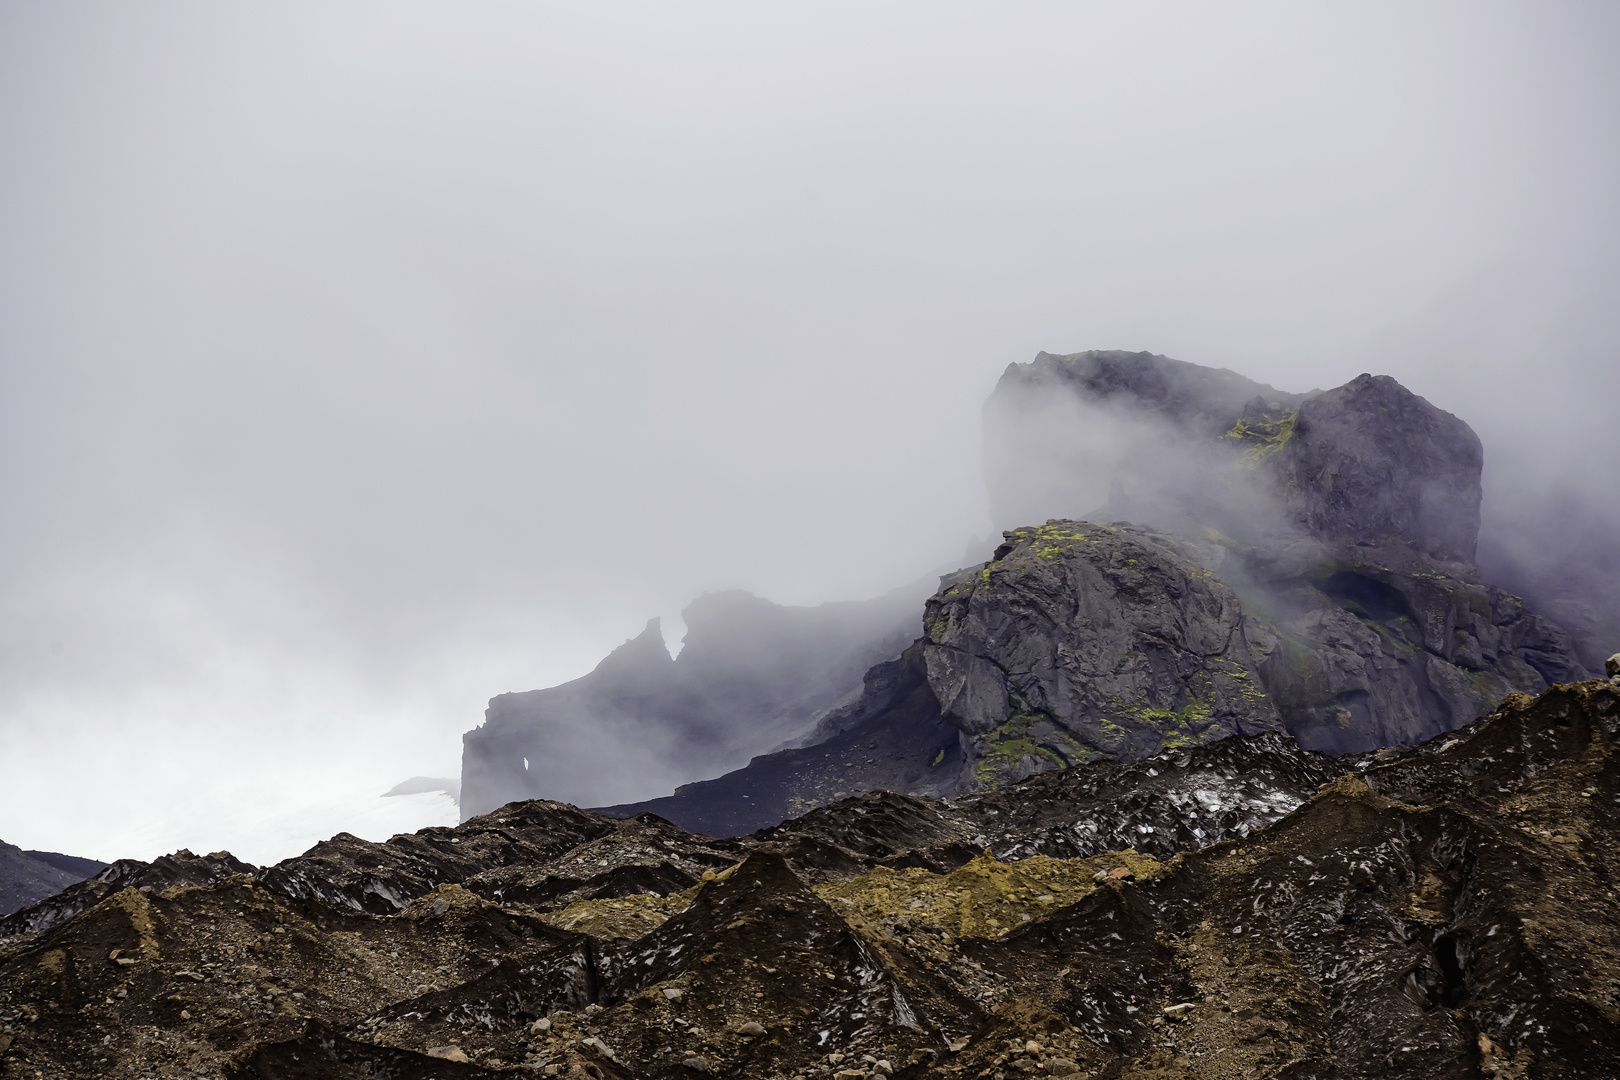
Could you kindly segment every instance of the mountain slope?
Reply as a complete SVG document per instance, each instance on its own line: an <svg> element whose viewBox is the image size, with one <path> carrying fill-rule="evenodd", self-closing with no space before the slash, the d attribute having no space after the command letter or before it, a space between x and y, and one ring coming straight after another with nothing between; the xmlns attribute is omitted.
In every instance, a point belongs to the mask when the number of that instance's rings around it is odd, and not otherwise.
<svg viewBox="0 0 1620 1080"><path fill-rule="evenodd" d="M742 841L709 841L651 817L620 822L552 803L520 803L463 824L377 845L345 838L268 871L219 875L210 883L175 884L113 891L57 922L19 935L16 915L0 925L0 1061L25 1075L422 1077L572 1074L601 1077L963 1077L1014 1073L1132 1077L1603 1077L1620 1061L1620 925L1611 914L1620 826L1620 684L1602 679L1509 698L1488 717L1422 746L1333 761L1266 734L1165 751L1143 762L1081 765L952 803L881 793L844 801ZM1126 825L1158 849L1057 857L1030 852ZM571 866L576 888L518 903L500 890L540 890ZM658 867L686 876L652 889L628 869ZM379 880L394 890L387 916L365 911ZM1183 849L1195 821L1213 844ZM982 839L1003 855L972 853Z"/></svg>
<svg viewBox="0 0 1620 1080"><path fill-rule="evenodd" d="M917 610L927 588L920 584L871 600L804 608L781 606L740 591L706 594L682 612L689 629L678 657L670 658L656 619L582 678L548 689L500 695L490 700L484 724L464 736L461 806L464 820L515 799L542 797L589 803L636 795L648 785L669 787L747 763L750 758L802 738L819 715L859 689L863 671L898 654L916 635Z"/></svg>
<svg viewBox="0 0 1620 1080"><path fill-rule="evenodd" d="M608 807L608 814L657 813L688 828L737 836L849 793L882 788L948 797L997 787L1040 772L1107 756L1129 760L1244 733L1285 730L1308 749L1350 754L1422 740L1468 723L1510 692L1534 693L1583 674L1568 636L1499 589L1436 569L1425 559L1351 562L1307 548L1284 566L1230 540L1194 540L1128 525L1056 521L1009 532L989 564L946 577L924 609L924 636L898 660L871 671L862 698L826 718L837 733L822 744L755 758L747 767L652 800Z"/></svg>
<svg viewBox="0 0 1620 1080"><path fill-rule="evenodd" d="M868 671L860 694L824 708L798 749L760 755L728 772L717 758L707 779L680 785L670 796L613 804L611 813L656 812L690 828L736 836L856 791L890 789L942 796L973 792L1104 755L1129 759L1247 732L1285 730L1308 748L1340 754L1415 743L1468 723L1510 692L1532 693L1588 674L1572 636L1481 576L1472 562L1481 520L1482 445L1467 424L1384 376L1363 375L1333 390L1291 395L1223 371L1143 353L1091 352L1009 366L985 408L987 475L998 515L1105 504L1094 521L1058 517L1009 529L989 561L946 576L924 607L921 638ZM468 768L526 777L491 790L554 795L560 784L528 771L535 754L572 761L554 745L566 726L524 723L523 747L505 741L497 698L487 727L469 735ZM619 738L628 759L686 731L680 718L651 711L637 738ZM660 647L634 644L610 660L622 667L644 652L661 671L672 666ZM751 708L763 716L774 689L761 682ZM567 686L523 699L575 692Z"/></svg>
<svg viewBox="0 0 1620 1080"><path fill-rule="evenodd" d="M51 895L102 870L107 865L93 860L51 852L24 850L0 840L0 915L5 915Z"/></svg>

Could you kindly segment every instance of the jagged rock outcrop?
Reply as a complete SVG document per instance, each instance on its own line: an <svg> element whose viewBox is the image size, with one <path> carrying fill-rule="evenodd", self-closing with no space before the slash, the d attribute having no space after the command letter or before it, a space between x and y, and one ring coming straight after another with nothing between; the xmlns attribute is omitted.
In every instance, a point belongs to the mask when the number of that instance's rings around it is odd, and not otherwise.
<svg viewBox="0 0 1620 1080"><path fill-rule="evenodd" d="M464 820L516 799L546 797L586 804L614 801L709 776L805 736L818 716L859 691L864 671L897 655L917 635L917 610L928 589L920 583L869 601L825 604L811 608L781 606L740 591L707 594L682 612L689 629L678 657L670 658L656 619L583 678L549 689L499 695L491 699L484 724L464 736L461 806Z"/></svg>
<svg viewBox="0 0 1620 1080"><path fill-rule="evenodd" d="M149 862L131 859L117 860L92 876L67 885L57 892L0 918L0 939L40 932L64 923L122 889L147 889L210 884L236 874L252 872L256 867L236 859L225 851L198 857L185 848Z"/></svg>
<svg viewBox="0 0 1620 1080"><path fill-rule="evenodd" d="M1362 374L1346 385L1305 398L1291 417L1279 418L1274 450L1256 463L1272 472L1287 514L1310 535L1332 543L1367 546L1404 545L1436 559L1472 563L1480 525L1483 445L1466 423L1410 392L1390 377Z"/></svg>
<svg viewBox="0 0 1620 1080"><path fill-rule="evenodd" d="M358 911L346 886L328 896L284 888L295 872L121 888L50 927L0 939L0 1068L28 1076L490 1077L511 1075L803 1077L1197 1076L1213 1079L1611 1077L1620 1058L1620 927L1611 904L1620 830L1620 682L1597 680L1509 698L1488 716L1424 745L1335 760L1295 748L1275 732L1168 750L1143 761L1089 763L952 803L874 792L740 841L711 841L652 818L621 822L553 803L517 803L453 829L426 830L404 846L463 882L420 874L390 915ZM359 883L390 846L345 840L310 854L306 874ZM488 891L491 881L538 883L570 866L595 874L598 887L518 903ZM634 891L623 869L662 859L682 866L692 882ZM1092 854L1126 835L1142 842Z"/></svg>
<svg viewBox="0 0 1620 1080"><path fill-rule="evenodd" d="M1040 353L1032 363L1010 365L986 406L985 450L993 513L1008 527L1053 517L1098 516L1104 484L1111 516L1171 528L1188 518L1245 540L1275 546L1290 537L1307 538L1339 554L1356 546L1405 548L1439 560L1472 563L1479 532L1483 449L1470 427L1387 377L1364 374L1336 389L1291 395L1220 369L1210 369L1147 353L1089 352L1065 356Z"/></svg>
<svg viewBox="0 0 1620 1080"><path fill-rule="evenodd" d="M923 653L930 686L945 716L962 729L981 778L1002 782L1103 754L1131 759L1169 747L1282 728L1277 709L1265 693L1246 639L1241 601L1208 568L1185 558L1140 530L1051 521L1045 526L1011 531L988 564L946 578L926 609Z"/></svg>
<svg viewBox="0 0 1620 1080"><path fill-rule="evenodd" d="M1469 722L1510 691L1531 692L1584 675L1568 635L1499 589L1451 575L1406 551L1405 564L1346 563L1307 549L1288 560L1226 541L1198 541L1130 526L1053 521L1042 527L1013 530L988 566L950 578L928 605L929 646L945 657L930 669L930 682L947 715L971 736L998 732L970 757L983 763L1010 753L994 744L1040 730L1049 744L1022 767L1055 767L1068 739L1084 750L1130 757L1184 741L1206 741L1236 732L1285 728L1307 747L1341 754L1416 742Z"/></svg>
<svg viewBox="0 0 1620 1080"><path fill-rule="evenodd" d="M823 711L801 748L755 757L746 767L680 786L671 797L612 805L611 813L655 812L695 828L734 836L854 792L884 788L945 797L996 786L1100 755L1131 759L1242 733L1284 729L1309 749L1341 754L1416 742L1467 723L1509 692L1533 692L1587 675L1570 634L1483 579L1472 562L1480 524L1482 449L1468 425L1383 376L1363 375L1336 389L1291 395L1235 375L1144 353L1092 352L1011 366L986 407L986 455L995 512L1076 506L1092 494L1107 502L1094 522L1058 517L1010 529L988 563L947 576L925 607L923 635L899 656L869 669L860 695ZM672 666L660 643L644 636L605 662L599 675L552 691L495 699L485 728L469 736L468 775L506 771L489 792L531 793L528 762L567 738L566 725L538 725L533 705L642 685L666 708ZM777 689L756 681L755 711ZM531 711L511 725L502 711L520 704ZM593 704L594 715L609 716L619 704Z"/></svg>
<svg viewBox="0 0 1620 1080"><path fill-rule="evenodd" d="M851 793L882 788L948 797L996 786L1100 756L1134 759L1245 733L1284 730L1309 749L1341 755L1418 742L1470 722L1510 692L1535 693L1583 675L1567 635L1500 590L1437 570L1438 564L1398 548L1389 564L1345 563L1307 546L1286 559L1224 539L1197 540L1123 524L1056 521L1010 532L990 563L946 577L925 608L924 636L896 661L873 668L861 699L829 716L837 731L823 743L757 758L743 769L681 788L673 796L605 808L611 814L653 812L700 831L735 836Z"/></svg>
<svg viewBox="0 0 1620 1080"><path fill-rule="evenodd" d="M1094 352L1038 358L1007 370L986 409L986 445L993 504L999 509L1071 505L1094 490L1096 472L1108 476L1109 498L1101 519L1126 518L1158 530L1150 540L1205 566L1242 599L1245 636L1268 701L1306 746L1340 753L1422 739L1472 720L1508 691L1531 692L1587 674L1571 635L1482 578L1473 563L1480 524L1482 449L1468 425L1383 376L1363 375L1336 389L1289 395L1231 374L1144 353ZM1115 456L1064 457L1088 432L1099 433Z"/></svg>

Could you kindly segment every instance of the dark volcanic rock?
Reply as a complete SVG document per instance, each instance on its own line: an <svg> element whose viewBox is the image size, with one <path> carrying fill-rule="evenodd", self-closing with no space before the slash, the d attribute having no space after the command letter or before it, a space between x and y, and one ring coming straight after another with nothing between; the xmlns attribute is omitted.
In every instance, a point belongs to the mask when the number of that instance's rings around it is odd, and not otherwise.
<svg viewBox="0 0 1620 1080"><path fill-rule="evenodd" d="M925 637L895 661L872 669L862 698L824 719L825 742L758 758L744 769L682 788L669 797L602 809L611 816L651 811L691 829L725 837L763 828L849 794L881 788L944 797L990 788L1103 755L1129 760L1244 733L1286 730L1308 749L1342 754L1416 742L1469 723L1509 692L1533 692L1583 675L1567 633L1526 610L1517 598L1409 551L1364 550L1381 561L1347 562L1311 546L1279 558L1229 540L1196 540L1122 524L1055 521L1009 532L991 563L946 577L924 612Z"/></svg>
<svg viewBox="0 0 1620 1080"><path fill-rule="evenodd" d="M1465 422L1411 393L1390 377L1363 374L1345 385L1308 398L1299 405L1290 435L1264 462L1274 471L1288 510L1309 534L1334 542L1367 545L1402 544L1438 559L1473 562L1479 532L1483 451L1479 439Z"/></svg>
<svg viewBox="0 0 1620 1080"><path fill-rule="evenodd" d="M1405 547L1439 560L1473 561L1480 523L1482 446L1470 426L1386 377L1363 374L1342 387L1305 395L1287 394L1235 375L1146 353L1090 352L1064 356L1042 353L1029 365L1009 365L986 408L986 456L993 507L999 520L1011 526L1056 515L1092 514L1106 497L1112 516L1163 526L1183 515L1248 541L1278 542L1289 528L1338 550L1357 545ZM1109 483L1099 499L1098 476Z"/></svg>
<svg viewBox="0 0 1620 1080"><path fill-rule="evenodd" d="M118 860L90 878L69 886L58 893L0 919L0 941L12 937L37 933L62 924L119 890L132 888L146 890L210 884L238 874L253 873L257 868L234 858L227 851L198 856L183 849L147 863L137 860Z"/></svg>
<svg viewBox="0 0 1620 1080"><path fill-rule="evenodd" d="M946 716L964 731L976 765L975 784L1004 782L1101 754L1135 758L1167 746L1187 745L1282 727L1275 707L1262 690L1257 666L1244 635L1241 601L1209 571L1138 530L1054 521L1045 526L1011 531L988 565L948 577L926 607L924 655L930 685Z"/></svg>
<svg viewBox="0 0 1620 1080"><path fill-rule="evenodd" d="M532 801L466 822L454 829L439 827L396 836L381 845L345 833L262 872L267 885L288 897L316 899L335 907L388 915L442 883L459 883L490 867L514 864L542 864L590 840L614 831L615 824L566 804Z"/></svg>
<svg viewBox="0 0 1620 1080"><path fill-rule="evenodd" d="M279 1080L348 1080L354 1078L388 1077L392 1080L436 1080L440 1078L495 1078L507 1075L504 1071L486 1069L437 1056L347 1039L316 1020L308 1020L294 1037L255 1046L243 1060L232 1063L231 1076Z"/></svg>
<svg viewBox="0 0 1620 1080"><path fill-rule="evenodd" d="M1304 803L1320 785L1341 774L1347 761L1303 750L1281 733L1268 733L1248 738L1225 739L1205 745L1167 750L1134 763L1104 762L1088 768L1045 773L1019 784L961 801L960 812L975 821L976 839L1007 860L1038 854L1059 857L1085 857L1132 847L1163 859L1223 840L1242 838L1268 826Z"/></svg>
<svg viewBox="0 0 1620 1080"><path fill-rule="evenodd" d="M980 1076L1049 1075L1238 1078L1611 1077L1620 1058L1620 925L1612 905L1620 846L1620 688L1605 679L1510 697L1493 714L1426 744L1335 761L1291 747L1275 732L1165 751L1144 761L1085 764L951 803L878 793L844 801L730 846L738 860L675 896L581 900L550 914L441 883L386 917L355 911L346 891L295 897L241 873L208 883L117 889L57 926L0 945L0 1062L9 1073L52 1076L477 1076L513 1072L604 1077ZM716 846L651 818L616 825L537 803L506 848L488 836L526 812L518 803L463 830L481 862L546 850L544 821L573 829L539 865L649 866L649 848L673 844L670 864ZM1128 827L1168 858L1161 864L1129 850L1082 859L1050 857L1079 839L1105 848ZM922 865L929 853L959 852L968 829L1013 862L982 854L944 876ZM560 923L635 911L654 915L638 933L580 934ZM366 849L346 844L323 849L324 869L358 882ZM524 868L507 861L480 874Z"/></svg>
<svg viewBox="0 0 1620 1080"><path fill-rule="evenodd" d="M1128 518L1159 530L1143 538L1212 571L1244 605L1243 632L1270 707L1306 746L1337 753L1415 742L1468 722L1509 691L1536 693L1552 683L1585 677L1576 642L1564 630L1527 609L1520 599L1483 581L1472 564L1480 525L1482 449L1468 425L1383 376L1363 375L1336 389L1291 396L1235 376L1143 353L1083 353L1065 357L1042 354L1031 364L1010 366L986 409L986 442L992 500L998 511L1069 508L1096 494L1097 476L1111 477L1104 516ZM1174 679L1160 679L1159 694L1175 693Z"/></svg>
<svg viewBox="0 0 1620 1080"><path fill-rule="evenodd" d="M921 643L916 643L893 663L879 665L867 674L867 694L847 710L830 718L836 733L808 747L786 750L754 759L747 767L717 778L682 786L672 796L600 809L601 813L617 817L649 812L666 817L685 828L718 836L735 836L770 826L846 796L880 788L936 796L953 795L960 787L965 758L958 729L943 717L925 673Z"/></svg>
<svg viewBox="0 0 1620 1080"><path fill-rule="evenodd" d="M707 594L682 612L688 628L679 657L670 658L656 620L584 677L550 689L500 695L491 699L484 725L465 735L461 800L463 819L483 813L512 800L541 797L590 804L637 793L612 780L617 776L663 776L670 785L714 774L802 738L818 716L860 690L863 672L897 655L916 636L917 608L927 588L921 583L869 601L825 604L812 608L785 607L738 591ZM603 758L613 758L621 768L601 769Z"/></svg>
<svg viewBox="0 0 1620 1080"><path fill-rule="evenodd" d="M105 869L106 864L92 860L50 852L23 850L0 840L0 917L50 896Z"/></svg>

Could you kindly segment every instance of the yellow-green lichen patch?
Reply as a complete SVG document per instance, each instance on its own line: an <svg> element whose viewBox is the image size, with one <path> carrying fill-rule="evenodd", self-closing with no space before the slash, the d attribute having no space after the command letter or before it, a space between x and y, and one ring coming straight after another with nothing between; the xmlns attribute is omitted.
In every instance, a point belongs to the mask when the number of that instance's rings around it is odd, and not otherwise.
<svg viewBox="0 0 1620 1080"><path fill-rule="evenodd" d="M638 895L621 898L576 901L561 910L540 915L541 920L560 929L604 939L635 939L656 928L688 907L701 885L664 897Z"/></svg>
<svg viewBox="0 0 1620 1080"><path fill-rule="evenodd" d="M656 928L672 917L686 910L709 882L728 879L742 863L737 863L718 872L706 871L702 881L683 891L662 897L644 894L618 898L577 901L558 911L540 914L541 920L561 929L606 939L635 939Z"/></svg>
<svg viewBox="0 0 1620 1080"><path fill-rule="evenodd" d="M1110 738L1116 742L1119 750L1131 752L1202 745L1213 722L1213 698L1206 695L1195 695L1191 701L1180 709L1152 706L1140 701L1130 701L1117 697L1110 699L1112 717L1101 720L1101 726ZM1156 747L1150 737L1145 743L1137 741L1145 734L1157 739Z"/></svg>
<svg viewBox="0 0 1620 1080"><path fill-rule="evenodd" d="M1096 544L1103 542L1070 524L1050 521L1045 525L1019 528L1008 532L1007 539L1012 543L1029 545L1027 550L1038 557L1052 561L1060 559L1068 552L1074 543L1081 542Z"/></svg>
<svg viewBox="0 0 1620 1080"><path fill-rule="evenodd" d="M851 880L814 887L814 891L837 910L848 907L870 922L894 915L931 923L959 936L995 938L1045 913L1076 902L1097 888L1096 875L1122 868L1138 878L1149 877L1161 868L1157 860L1131 849L1084 859L1065 859L1037 856L1014 862L1002 862L987 852L945 876L917 868L894 870L883 867Z"/></svg>
<svg viewBox="0 0 1620 1080"><path fill-rule="evenodd" d="M1279 450L1291 440L1295 432L1298 410L1278 416L1268 414L1253 420L1240 418L1225 436L1245 445L1239 460L1245 467L1254 468L1264 459Z"/></svg>
<svg viewBox="0 0 1620 1080"><path fill-rule="evenodd" d="M983 736L983 755L975 767L975 774L983 790L992 790L1002 785L1020 762L1027 758L1033 758L1038 767L1044 763L1048 767L1037 770L1059 769L1089 760L1093 751L1050 722L1050 718L1038 712L1022 711L1015 713L1005 722ZM1030 734L1030 729L1044 722L1054 729L1040 734L1039 741Z"/></svg>
<svg viewBox="0 0 1620 1080"><path fill-rule="evenodd" d="M1213 659L1211 663L1217 666L1219 673L1232 680L1231 687L1235 689L1246 705L1253 707L1261 706L1268 701L1268 696L1250 677L1249 671L1236 661L1225 655Z"/></svg>

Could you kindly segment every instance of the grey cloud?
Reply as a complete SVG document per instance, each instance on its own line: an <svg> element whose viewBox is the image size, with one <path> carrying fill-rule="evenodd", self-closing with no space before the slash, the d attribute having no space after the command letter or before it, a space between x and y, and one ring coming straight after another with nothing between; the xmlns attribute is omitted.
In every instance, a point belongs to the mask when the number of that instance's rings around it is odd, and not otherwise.
<svg viewBox="0 0 1620 1080"><path fill-rule="evenodd" d="M786 604L873 596L955 557L990 525L979 467L979 408L1002 367L1043 349L1146 348L1298 391L1384 371L1475 426L1487 444L1487 508L1560 485L1601 532L1613 495L1616 313L1616 15L1608 5L1029 7L999 12L968 5L288 5L259 9L190 4L71 6L17 3L0 8L0 566L0 731L6 746L0 837L26 846L114 856L94 843L129 772L197 779L242 770L303 792L309 776L448 774L487 697L575 677L646 622L711 589L744 587Z"/></svg>

